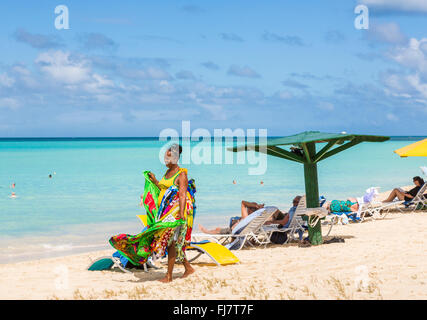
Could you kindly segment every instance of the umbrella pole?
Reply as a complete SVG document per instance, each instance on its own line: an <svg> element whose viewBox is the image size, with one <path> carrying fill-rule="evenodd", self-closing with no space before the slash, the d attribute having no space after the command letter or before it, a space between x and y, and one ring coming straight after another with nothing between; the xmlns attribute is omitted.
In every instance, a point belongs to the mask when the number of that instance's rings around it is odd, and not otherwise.
<svg viewBox="0 0 427 320"><path fill-rule="evenodd" d="M311 163L304 163L304 172L305 182L306 198L307 208L315 208L319 206L318 176L317 171L317 163L309 162ZM319 218L318 223L312 228L309 223L308 227L309 239L312 245L319 245L323 243L321 228L321 223ZM308 145L308 150L310 154L315 154L315 148L314 143L312 146ZM311 150L314 146L314 152Z"/></svg>

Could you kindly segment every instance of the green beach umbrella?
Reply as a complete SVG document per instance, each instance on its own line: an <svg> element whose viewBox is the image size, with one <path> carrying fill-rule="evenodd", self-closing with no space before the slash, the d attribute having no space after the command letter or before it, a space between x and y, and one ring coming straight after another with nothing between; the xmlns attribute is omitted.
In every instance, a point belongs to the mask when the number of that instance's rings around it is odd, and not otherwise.
<svg viewBox="0 0 427 320"><path fill-rule="evenodd" d="M361 135L342 133L324 133L316 131L308 131L299 134L286 137L271 139L265 144L256 143L228 148L228 150L235 152L251 150L265 153L269 155L300 163L304 165L304 171L306 198L308 208L314 208L319 206L319 194L318 185L317 162L324 160L358 144L364 142L383 142L389 140L389 137L383 136ZM314 245L318 245L323 243L320 220L314 227L309 226L309 236L310 242ZM289 151L280 146L291 146L299 148L295 151ZM327 143L318 152L316 149L316 143Z"/></svg>

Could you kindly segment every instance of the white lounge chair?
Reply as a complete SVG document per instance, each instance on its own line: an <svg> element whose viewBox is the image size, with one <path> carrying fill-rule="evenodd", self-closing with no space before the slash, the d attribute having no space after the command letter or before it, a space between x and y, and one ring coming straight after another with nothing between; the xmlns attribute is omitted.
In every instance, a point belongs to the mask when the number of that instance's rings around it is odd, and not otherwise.
<svg viewBox="0 0 427 320"><path fill-rule="evenodd" d="M233 229L232 234L214 234L196 233L192 235L193 242L205 238L213 239L219 243L224 244L231 239L231 242L224 246L228 249L240 250L246 244L254 245L250 242L253 242L258 245L267 245L270 241L270 234L263 230L262 226L278 211L278 207L269 206L260 209L254 212L244 219L241 220Z"/></svg>
<svg viewBox="0 0 427 320"><path fill-rule="evenodd" d="M306 209L306 205L305 196L303 196L300 200L297 207L287 228L280 228L278 224L263 225L263 230L269 234L269 240L274 232L281 232L288 233L287 239L285 243L287 243L292 240L295 240L295 234L298 233L301 241L302 233L306 230L303 226L304 221L302 219L300 213Z"/></svg>
<svg viewBox="0 0 427 320"><path fill-rule="evenodd" d="M425 193L427 192L427 181L421 188L417 194L411 201L406 204L407 207L413 206L414 207L413 211L417 210L420 208L422 209L427 206L427 198Z"/></svg>
<svg viewBox="0 0 427 320"><path fill-rule="evenodd" d="M413 199L409 201L399 200L391 202L384 203L380 203L378 206L373 208L372 210L375 210L376 214L384 216L389 213L392 209L396 209L403 213L405 209L409 208L413 206L412 212L418 209L416 208L427 206L427 199L424 194L427 192L427 181L420 189L416 195Z"/></svg>

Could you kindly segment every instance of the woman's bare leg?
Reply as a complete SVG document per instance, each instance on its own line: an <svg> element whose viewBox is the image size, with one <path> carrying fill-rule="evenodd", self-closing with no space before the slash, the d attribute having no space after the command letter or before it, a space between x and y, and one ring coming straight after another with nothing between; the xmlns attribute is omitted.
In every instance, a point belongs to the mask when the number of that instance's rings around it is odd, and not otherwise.
<svg viewBox="0 0 427 320"><path fill-rule="evenodd" d="M183 263L185 270L184 274L183 274L182 278L186 278L187 277L191 274L195 272L194 268L191 265L186 258L185 258L183 262Z"/></svg>
<svg viewBox="0 0 427 320"><path fill-rule="evenodd" d="M382 202L392 202L396 197L400 200L403 201L405 196L405 194L398 189L396 188L390 193L389 197L385 200Z"/></svg>
<svg viewBox="0 0 427 320"><path fill-rule="evenodd" d="M171 242L173 243L168 247L168 267L166 277L158 281L166 283L173 281L172 276L173 270L176 258L176 253L175 242Z"/></svg>

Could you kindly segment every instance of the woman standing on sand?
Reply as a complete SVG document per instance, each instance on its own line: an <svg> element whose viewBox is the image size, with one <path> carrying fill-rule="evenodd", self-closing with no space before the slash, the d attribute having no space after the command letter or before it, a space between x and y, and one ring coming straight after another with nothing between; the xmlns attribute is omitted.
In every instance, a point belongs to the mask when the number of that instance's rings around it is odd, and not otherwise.
<svg viewBox="0 0 427 320"><path fill-rule="evenodd" d="M184 220L184 224L179 226L174 229L167 243L168 257L168 269L165 277L159 281L166 283L172 281L172 275L175 262L176 259L184 265L185 271L182 277L184 278L193 273L194 270L186 258L185 253L185 248L191 239L191 233L193 222L193 210L188 210L187 205L187 192L188 184L187 169L178 167L178 161L182 152L182 148L180 145L174 144L166 151L164 158L165 164L168 169L162 179L158 181L153 173L149 174L151 181L161 190L158 199L159 208L166 191L172 186L178 187L179 197L179 214L178 219Z"/></svg>

